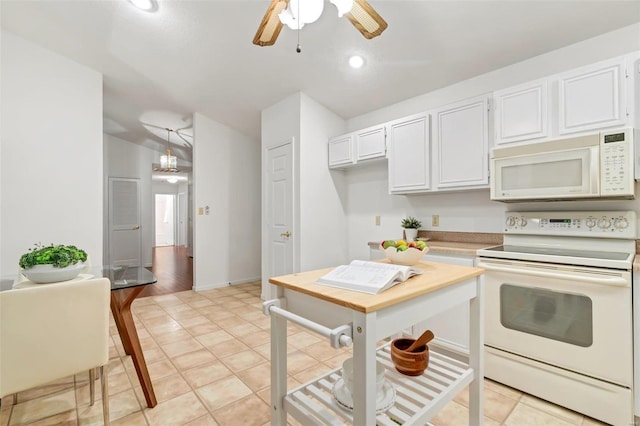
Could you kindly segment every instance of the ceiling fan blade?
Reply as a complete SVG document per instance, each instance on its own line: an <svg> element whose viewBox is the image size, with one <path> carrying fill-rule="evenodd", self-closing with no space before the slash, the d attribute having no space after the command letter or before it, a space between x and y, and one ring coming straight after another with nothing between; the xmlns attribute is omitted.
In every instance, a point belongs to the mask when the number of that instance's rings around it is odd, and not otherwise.
<svg viewBox="0 0 640 426"><path fill-rule="evenodd" d="M352 10L348 13L346 15L353 25L362 33L365 38L370 39L380 35L388 26L386 22L373 8L366 0L354 0Z"/></svg>
<svg viewBox="0 0 640 426"><path fill-rule="evenodd" d="M186 145L190 148L192 147L191 143L186 139L185 138L181 133L177 132L175 133L184 141ZM191 135L186 135L185 133L185 136L191 137Z"/></svg>
<svg viewBox="0 0 640 426"><path fill-rule="evenodd" d="M164 126L160 126L144 122L141 121L140 123L144 126L148 126L154 128L165 130L168 129Z"/></svg>
<svg viewBox="0 0 640 426"><path fill-rule="evenodd" d="M274 44L283 26L278 16L280 12L288 6L289 0L272 0L254 37L253 44L260 46L270 46Z"/></svg>

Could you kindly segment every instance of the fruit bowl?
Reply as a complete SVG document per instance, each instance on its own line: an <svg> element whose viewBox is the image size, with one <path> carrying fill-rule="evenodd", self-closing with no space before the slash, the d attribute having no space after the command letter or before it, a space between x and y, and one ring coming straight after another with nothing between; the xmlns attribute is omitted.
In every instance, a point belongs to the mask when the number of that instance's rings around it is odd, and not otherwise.
<svg viewBox="0 0 640 426"><path fill-rule="evenodd" d="M397 251L397 249L393 247L388 248L383 250L387 259L392 263L395 264L410 266L417 264L424 255L429 251L428 247L423 248L425 249L420 250L416 248L409 248L404 251Z"/></svg>
<svg viewBox="0 0 640 426"><path fill-rule="evenodd" d="M424 255L430 250L424 241L411 241L407 242L403 240L386 240L381 243L380 248L385 254L385 256L391 263L409 266L417 264Z"/></svg>

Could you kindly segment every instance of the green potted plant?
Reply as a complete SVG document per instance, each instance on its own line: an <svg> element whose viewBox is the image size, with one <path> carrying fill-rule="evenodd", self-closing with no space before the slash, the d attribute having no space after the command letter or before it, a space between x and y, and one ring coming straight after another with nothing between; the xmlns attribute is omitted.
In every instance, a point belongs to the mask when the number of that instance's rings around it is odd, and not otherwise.
<svg viewBox="0 0 640 426"><path fill-rule="evenodd" d="M44 246L36 243L34 248L29 249L29 251L21 256L19 263L22 273L31 281L37 283L46 283L70 280L78 276L85 267L84 263L87 259L87 253L73 245L54 245Z"/></svg>
<svg viewBox="0 0 640 426"><path fill-rule="evenodd" d="M405 237L407 241L415 240L417 238L418 230L422 224L420 220L410 216L401 220L401 225L404 229Z"/></svg>

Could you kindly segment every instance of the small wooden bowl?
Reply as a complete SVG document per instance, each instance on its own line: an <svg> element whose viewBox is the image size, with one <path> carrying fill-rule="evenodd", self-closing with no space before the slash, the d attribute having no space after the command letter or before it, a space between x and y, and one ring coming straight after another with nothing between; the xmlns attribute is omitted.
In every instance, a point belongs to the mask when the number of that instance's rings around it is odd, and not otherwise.
<svg viewBox="0 0 640 426"><path fill-rule="evenodd" d="M404 338L400 338L392 341L391 346L391 358L397 371L403 374L411 376L416 376L421 375L428 366L429 358L429 350L428 345L424 345L415 352L407 352L406 350L416 339Z"/></svg>

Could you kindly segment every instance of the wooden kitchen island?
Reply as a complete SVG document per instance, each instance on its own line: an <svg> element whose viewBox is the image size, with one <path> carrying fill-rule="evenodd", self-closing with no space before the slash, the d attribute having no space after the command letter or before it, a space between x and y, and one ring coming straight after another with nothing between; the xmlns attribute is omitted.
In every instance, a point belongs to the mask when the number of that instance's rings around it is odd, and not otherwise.
<svg viewBox="0 0 640 426"><path fill-rule="evenodd" d="M483 269L421 261L417 266L425 272L375 296L316 284L316 280L334 268L324 269L270 278L270 283L276 285L274 299L264 302L264 313L271 316L271 421L273 425L287 425L287 412L303 424L342 424L371 425L424 424L465 387L470 384L469 425L482 425L483 349ZM432 316L452 308L462 303L470 303L470 355L468 365L430 349L430 363L423 375L416 377L403 376L394 369L388 344L377 349L378 342ZM341 406L332 396L332 388L340 378L339 368L297 388L287 391L287 320L328 337L331 345L336 348L353 343L354 375L353 410ZM386 410L376 413L375 369L377 360L386 367L385 378L391 383L395 392L395 404Z"/></svg>

